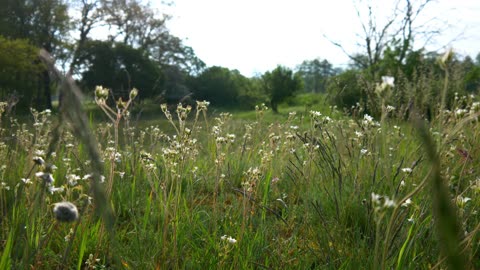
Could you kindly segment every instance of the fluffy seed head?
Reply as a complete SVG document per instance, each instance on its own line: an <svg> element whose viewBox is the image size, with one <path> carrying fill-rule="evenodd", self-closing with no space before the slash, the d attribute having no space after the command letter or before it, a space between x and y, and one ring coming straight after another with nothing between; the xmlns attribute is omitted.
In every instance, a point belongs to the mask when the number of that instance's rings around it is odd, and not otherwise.
<svg viewBox="0 0 480 270"><path fill-rule="evenodd" d="M55 204L53 211L56 219L61 222L72 222L78 219L79 215L77 208L73 203L67 202L60 202Z"/></svg>

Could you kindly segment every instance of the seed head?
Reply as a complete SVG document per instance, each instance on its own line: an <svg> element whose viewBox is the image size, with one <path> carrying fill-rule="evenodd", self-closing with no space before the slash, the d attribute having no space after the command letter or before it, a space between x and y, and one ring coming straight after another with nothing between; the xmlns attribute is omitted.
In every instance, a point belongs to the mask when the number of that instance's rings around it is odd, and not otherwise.
<svg viewBox="0 0 480 270"><path fill-rule="evenodd" d="M72 222L78 219L79 215L77 208L73 203L67 202L60 202L55 204L53 211L56 219L61 222Z"/></svg>

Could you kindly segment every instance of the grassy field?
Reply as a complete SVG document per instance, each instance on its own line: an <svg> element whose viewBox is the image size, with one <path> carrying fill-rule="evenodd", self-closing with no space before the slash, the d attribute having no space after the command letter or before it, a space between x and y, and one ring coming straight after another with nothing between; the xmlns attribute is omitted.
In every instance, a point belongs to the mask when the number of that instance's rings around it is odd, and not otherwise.
<svg viewBox="0 0 480 270"><path fill-rule="evenodd" d="M196 108L176 107L144 112L137 120L139 109L134 107L128 116L129 104L122 104L126 111L118 113L103 106L86 115L72 103L67 111L57 114L32 111L32 119L21 122L2 115L0 135L0 269L446 269L480 269L480 217L478 213L480 202L480 154L478 114L480 107L471 97L465 97L467 105L447 112L427 123L417 120L402 122L386 117L376 120L365 114L353 119L322 102L281 108L281 114L274 114L263 105L251 112L225 112L213 110L201 102Z"/></svg>

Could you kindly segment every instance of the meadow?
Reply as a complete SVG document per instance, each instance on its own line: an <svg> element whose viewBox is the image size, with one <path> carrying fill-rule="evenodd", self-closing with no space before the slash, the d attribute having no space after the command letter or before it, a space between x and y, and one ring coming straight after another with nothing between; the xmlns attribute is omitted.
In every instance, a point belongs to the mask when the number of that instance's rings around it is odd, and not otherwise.
<svg viewBox="0 0 480 270"><path fill-rule="evenodd" d="M2 114L0 136L0 269L447 269L479 269L480 179L478 168L480 153L478 115L480 104L475 96L456 96L453 108L436 116L428 122L415 117L406 121L391 117L395 108L375 120L358 105L351 116L323 102L293 107L281 106L281 114L274 114L263 103L250 112L213 111L206 102L197 102L196 107L156 105L157 110L145 120L136 117L138 110L132 102L138 92L132 91L129 100L109 106L107 89L96 88L96 113L85 113L73 98L57 113L32 110L30 118L18 120Z"/></svg>

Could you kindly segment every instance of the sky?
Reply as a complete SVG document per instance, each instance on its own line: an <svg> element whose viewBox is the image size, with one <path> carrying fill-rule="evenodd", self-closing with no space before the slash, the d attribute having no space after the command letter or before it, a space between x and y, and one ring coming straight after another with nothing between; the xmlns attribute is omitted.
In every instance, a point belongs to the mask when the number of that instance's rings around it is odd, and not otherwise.
<svg viewBox="0 0 480 270"><path fill-rule="evenodd" d="M326 59L337 67L347 67L349 60L347 55L330 41L341 43L347 53L363 52L357 43L361 41L361 21L366 22L365 2L371 2L380 27L393 13L393 0L248 0L174 0L168 11L172 18L167 25L172 34L183 39L185 44L193 48L197 56L209 66L220 66L239 70L244 76L254 76L273 69L279 64L293 69L303 61L317 58ZM475 57L480 51L480 0L437 0L428 4L417 20L418 31L435 29L442 30L437 38L428 42L420 39L415 43L418 48L427 44L426 49L441 52L451 47L461 56L469 55ZM360 19L355 10L355 2L362 15ZM413 5L418 4L421 0L412 0Z"/></svg>

